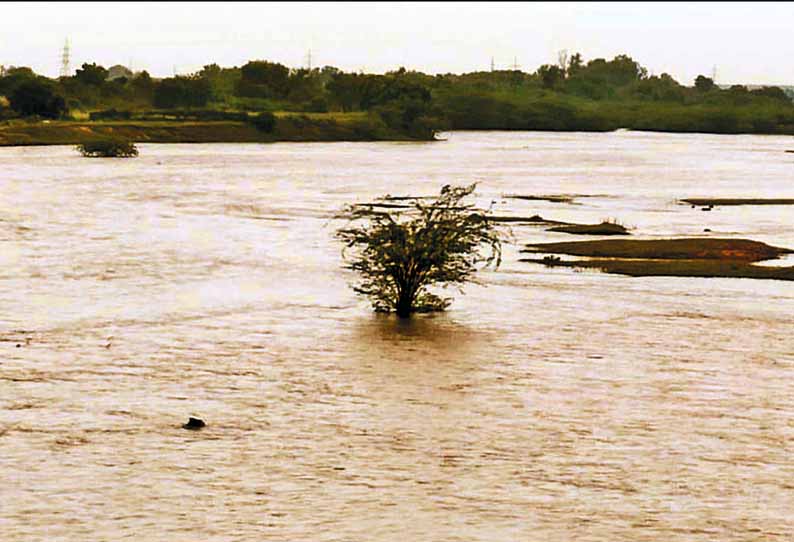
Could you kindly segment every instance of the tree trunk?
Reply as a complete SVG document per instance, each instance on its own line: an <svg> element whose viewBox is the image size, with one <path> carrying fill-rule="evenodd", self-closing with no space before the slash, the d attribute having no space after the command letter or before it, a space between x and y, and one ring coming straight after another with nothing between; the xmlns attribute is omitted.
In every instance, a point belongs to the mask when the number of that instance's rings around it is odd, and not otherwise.
<svg viewBox="0 0 794 542"><path fill-rule="evenodd" d="M413 297L410 293L405 291L401 291L397 301L396 308L395 306L396 313L399 318L409 318L413 310Z"/></svg>

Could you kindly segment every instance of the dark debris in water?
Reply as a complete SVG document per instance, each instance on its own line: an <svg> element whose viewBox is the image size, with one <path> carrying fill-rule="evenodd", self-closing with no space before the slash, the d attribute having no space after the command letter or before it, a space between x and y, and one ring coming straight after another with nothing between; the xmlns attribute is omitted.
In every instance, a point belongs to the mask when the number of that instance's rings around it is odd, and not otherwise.
<svg viewBox="0 0 794 542"><path fill-rule="evenodd" d="M190 417L188 422L181 427L188 430L199 430L205 427L206 423L202 420L198 418Z"/></svg>

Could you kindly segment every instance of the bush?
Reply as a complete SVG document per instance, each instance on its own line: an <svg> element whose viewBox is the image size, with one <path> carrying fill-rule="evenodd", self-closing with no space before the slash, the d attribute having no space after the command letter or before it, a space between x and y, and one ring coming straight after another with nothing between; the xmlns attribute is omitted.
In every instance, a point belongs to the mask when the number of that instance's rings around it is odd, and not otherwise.
<svg viewBox="0 0 794 542"><path fill-rule="evenodd" d="M263 112L249 120L258 130L267 133L271 133L274 131L276 123L276 118L274 114L269 112Z"/></svg>
<svg viewBox="0 0 794 542"><path fill-rule="evenodd" d="M461 284L471 281L478 264L498 266L501 260L501 240L493 222L487 218L488 212L463 204L462 199L473 193L476 184L463 187L444 186L436 200L426 204L420 199L415 200L409 211L388 211L392 208L376 209L374 205L349 205L336 217L349 220L351 224L336 231L336 237L355 253L348 259L348 268L362 275L361 282L353 289L358 293L368 296L377 312L393 312L405 319L415 312L443 311L452 301L448 298L442 298L426 290L431 285ZM489 253L481 253L482 245L490 248Z"/></svg>
<svg viewBox="0 0 794 542"><path fill-rule="evenodd" d="M16 87L9 97L10 106L21 115L26 116L30 116L37 115L41 117L53 119L59 118L66 110L66 104L63 97L54 93L51 83L38 80L29 80Z"/></svg>
<svg viewBox="0 0 794 542"><path fill-rule="evenodd" d="M209 83L204 79L192 76L188 77L178 76L164 79L155 85L153 101L155 107L166 109L170 109L178 107L202 107L207 104L211 95L211 89Z"/></svg>
<svg viewBox="0 0 794 542"><path fill-rule="evenodd" d="M102 111L97 111L89 113L89 120L93 121L96 120L130 120L132 115L131 111L119 111L113 108Z"/></svg>
<svg viewBox="0 0 794 542"><path fill-rule="evenodd" d="M323 97L315 97L309 102L305 105L304 110L308 112L323 113L327 113L329 110L329 106L327 100Z"/></svg>
<svg viewBox="0 0 794 542"><path fill-rule="evenodd" d="M77 146L77 150L85 157L133 157L138 156L138 151L134 143L127 141L96 141L81 144Z"/></svg>

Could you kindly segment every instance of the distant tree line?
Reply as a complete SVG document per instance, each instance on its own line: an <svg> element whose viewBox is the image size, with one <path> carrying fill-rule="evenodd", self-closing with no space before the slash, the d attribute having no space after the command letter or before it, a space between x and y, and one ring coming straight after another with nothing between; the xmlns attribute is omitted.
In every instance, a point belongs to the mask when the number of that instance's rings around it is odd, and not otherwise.
<svg viewBox="0 0 794 542"><path fill-rule="evenodd" d="M0 118L37 116L52 119L91 114L94 119L126 118L152 110L198 110L243 114L282 111L313 113L340 112L366 112L378 116L389 128L420 136L442 129L572 130L608 130L624 128L670 131L697 131L727 133L794 133L794 104L782 88L771 86L752 90L740 85L722 89L702 74L686 87L667 74L653 75L628 55L619 55L610 60L598 58L585 61L580 53L559 55L557 64L544 64L530 74L517 69L434 75L401 69L383 74L348 73L331 66L311 69L292 69L275 61L253 60L240 67L221 67L213 63L192 74L156 79L144 71L128 77L109 78L109 70L94 63L84 63L73 76L50 79L36 74L27 67L4 69L0 81Z"/></svg>

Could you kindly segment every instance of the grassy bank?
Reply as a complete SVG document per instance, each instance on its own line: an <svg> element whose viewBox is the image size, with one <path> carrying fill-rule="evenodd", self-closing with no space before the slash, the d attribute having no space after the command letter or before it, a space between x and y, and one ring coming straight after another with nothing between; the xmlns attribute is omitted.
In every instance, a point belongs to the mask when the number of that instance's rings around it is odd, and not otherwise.
<svg viewBox="0 0 794 542"><path fill-rule="evenodd" d="M349 141L402 141L417 140L414 136L389 128L378 116L363 114L324 114L302 115L279 114L272 133L260 130L250 123L230 121L49 121L29 122L17 120L0 124L0 146L53 145L77 145L110 138L127 140L140 143L168 143L265 142L290 141L296 142Z"/></svg>

